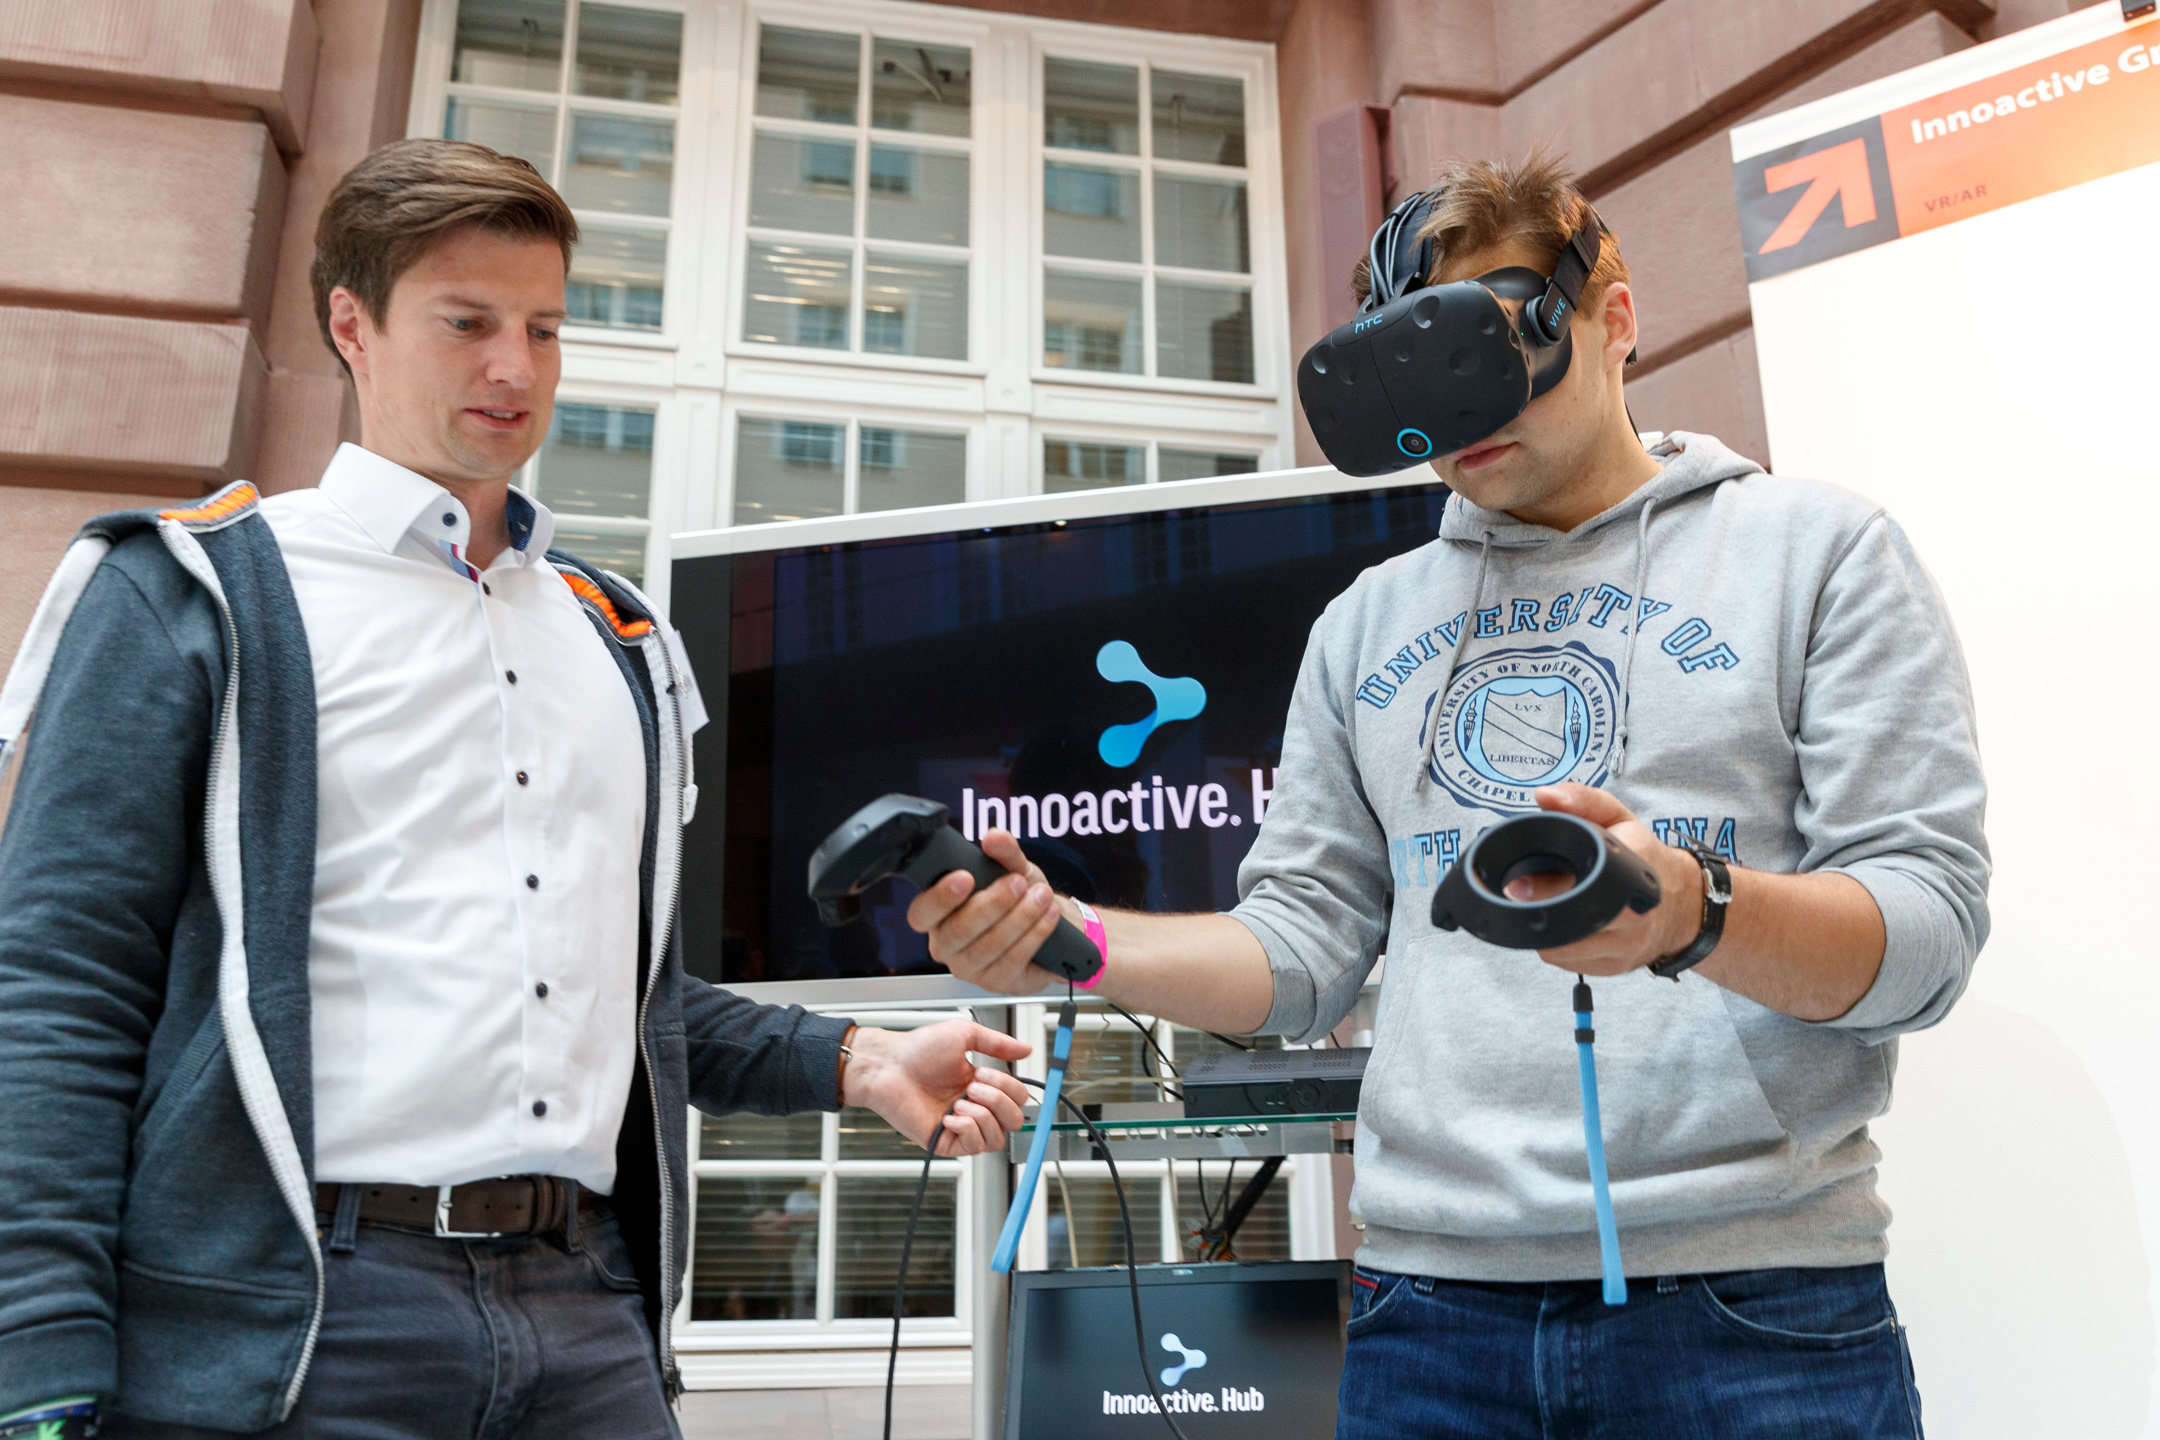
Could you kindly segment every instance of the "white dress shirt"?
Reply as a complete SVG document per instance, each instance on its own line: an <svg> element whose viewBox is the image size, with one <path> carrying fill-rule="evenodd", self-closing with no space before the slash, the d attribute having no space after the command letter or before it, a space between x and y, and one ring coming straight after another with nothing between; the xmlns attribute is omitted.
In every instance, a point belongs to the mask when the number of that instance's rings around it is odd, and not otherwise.
<svg viewBox="0 0 2160 1440"><path fill-rule="evenodd" d="M460 502L426 478L349 443L339 449L318 488L270 496L261 505L284 554L311 651L318 706L319 809L310 967L317 1180L443 1185L513 1173L553 1173L609 1194L636 1049L640 865L648 782L638 715L620 668L562 576L542 557L554 530L548 510L512 491L513 545L480 572L465 560L471 524Z"/></svg>

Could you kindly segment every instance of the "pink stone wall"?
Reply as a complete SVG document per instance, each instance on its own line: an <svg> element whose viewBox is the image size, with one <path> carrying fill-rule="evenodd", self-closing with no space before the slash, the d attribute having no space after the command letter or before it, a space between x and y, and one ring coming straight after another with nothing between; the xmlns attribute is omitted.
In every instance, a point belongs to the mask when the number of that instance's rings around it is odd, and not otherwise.
<svg viewBox="0 0 2160 1440"><path fill-rule="evenodd" d="M1359 97L1328 89L1332 104L1359 100L1391 107L1396 199L1421 185L1450 156L1519 158L1541 144L1563 151L1620 239L1632 269L1642 323L1641 363L1630 375L1631 406L1645 427L1712 430L1755 459L1768 458L1726 136L1733 124L1838 91L2080 8L2086 0L1787 0L1777 4L1735 4L1730 0L1301 0L1280 38L1287 208L1292 229L1313 204L1312 189L1295 163L1311 147L1310 122L1320 113L1287 78L1310 70L1355 73L1335 52L1301 54L1320 35L1369 35L1371 90ZM1293 345L1299 352L1321 334L1317 306L1299 303L1300 292L1333 287L1340 278L1302 271L1292 248ZM1300 463L1322 459L1301 424Z"/></svg>

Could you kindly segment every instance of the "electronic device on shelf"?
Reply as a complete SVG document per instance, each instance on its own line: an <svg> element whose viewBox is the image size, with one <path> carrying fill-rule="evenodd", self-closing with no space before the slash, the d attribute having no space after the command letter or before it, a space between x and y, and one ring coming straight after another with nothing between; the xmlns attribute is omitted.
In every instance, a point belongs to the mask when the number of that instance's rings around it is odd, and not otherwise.
<svg viewBox="0 0 2160 1440"><path fill-rule="evenodd" d="M1294 1050L1259 1050L1201 1054L1185 1064L1179 1083L1184 1097L1184 1115L1190 1120L1224 1117L1282 1116L1350 1114L1357 1110L1363 1074L1371 1052L1367 1047Z"/></svg>

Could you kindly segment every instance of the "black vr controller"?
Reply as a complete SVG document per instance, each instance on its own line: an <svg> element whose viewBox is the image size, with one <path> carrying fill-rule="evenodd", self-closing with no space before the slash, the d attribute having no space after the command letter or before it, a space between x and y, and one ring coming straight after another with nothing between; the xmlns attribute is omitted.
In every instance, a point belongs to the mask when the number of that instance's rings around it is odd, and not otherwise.
<svg viewBox="0 0 2160 1440"><path fill-rule="evenodd" d="M1661 885L1647 861L1609 839L1602 828L1566 813L1541 812L1509 819L1481 834L1443 879L1433 900L1432 921L1443 930L1464 930L1486 942L1510 949L1549 949L1571 944L1601 931L1624 908L1643 914L1660 904ZM1552 872L1572 876L1574 883L1563 893L1542 901L1515 901L1505 895L1506 886L1521 876Z"/></svg>
<svg viewBox="0 0 2160 1440"><path fill-rule="evenodd" d="M807 889L824 925L838 927L860 918L862 891L895 874L924 890L952 871L967 871L981 889L1011 873L951 827L947 807L929 800L891 793L857 811L827 836L810 858ZM1101 969L1102 955L1081 930L1062 918L1033 960L1063 979L1084 984Z"/></svg>
<svg viewBox="0 0 2160 1440"><path fill-rule="evenodd" d="M1550 277L1512 266L1470 280L1424 286L1434 260L1431 239L1408 243L1441 194L1419 191L1398 205L1372 239L1368 260L1370 290L1358 316L1313 345L1298 365L1299 400L1326 459L1344 474L1363 477L1390 473L1469 446L1497 432L1564 377L1572 360L1571 318L1603 245L1603 224L1594 214L1568 239ZM1512 316L1502 300L1521 302Z"/></svg>

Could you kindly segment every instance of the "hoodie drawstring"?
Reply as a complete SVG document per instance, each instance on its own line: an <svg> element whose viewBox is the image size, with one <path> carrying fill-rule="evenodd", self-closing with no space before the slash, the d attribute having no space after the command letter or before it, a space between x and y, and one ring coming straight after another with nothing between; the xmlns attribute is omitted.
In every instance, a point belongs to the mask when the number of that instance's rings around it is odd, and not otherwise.
<svg viewBox="0 0 2160 1440"><path fill-rule="evenodd" d="M1628 627L1628 641L1623 665L1619 723L1611 775L1615 781L1624 775L1628 754L1631 681L1638 640L1642 630L1643 591L1647 576L1648 561L1647 532L1651 516L1657 502L1656 497L1648 497L1640 511L1637 535L1637 560L1632 589L1636 612Z"/></svg>
<svg viewBox="0 0 2160 1440"><path fill-rule="evenodd" d="M1460 665L1482 596L1488 573L1494 535L1490 528L1483 535L1479 565L1471 603L1464 613L1442 684L1435 693L1427 732L1420 783L1430 783L1445 696Z"/></svg>

